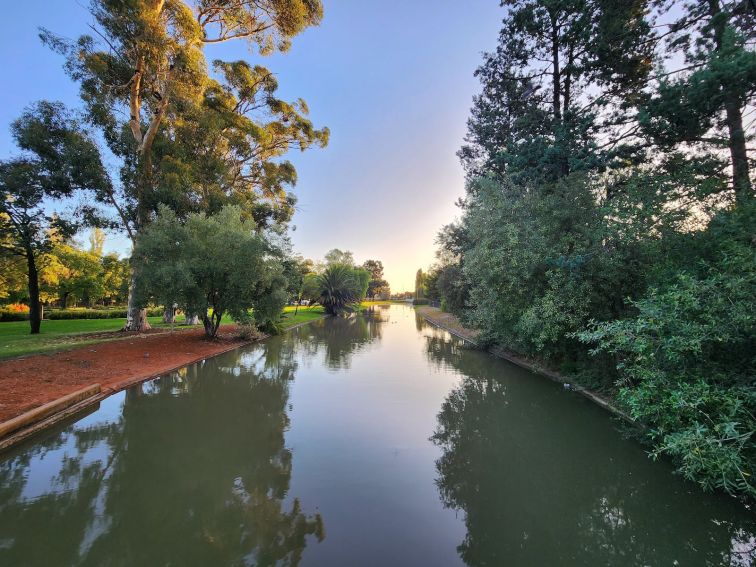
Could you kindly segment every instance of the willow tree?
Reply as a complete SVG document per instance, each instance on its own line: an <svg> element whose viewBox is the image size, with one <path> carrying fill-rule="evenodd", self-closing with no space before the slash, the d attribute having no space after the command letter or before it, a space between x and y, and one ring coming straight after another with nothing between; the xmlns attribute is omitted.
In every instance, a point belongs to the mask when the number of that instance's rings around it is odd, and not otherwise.
<svg viewBox="0 0 756 567"><path fill-rule="evenodd" d="M206 45L238 39L247 42L260 56L288 49L292 38L309 26L317 25L323 16L320 0L199 0L192 4L179 0L93 0L90 9L95 21L95 37L86 35L71 43L44 30L42 40L65 56L67 73L81 85L81 95L92 123L101 128L110 150L122 160L120 191L112 190L102 199L117 210L121 224L133 240L153 219L164 196L160 194L166 169L165 158L170 152L157 150L159 144L176 140L174 128L205 100L208 90L218 88L209 76L203 49ZM148 328L144 310L135 301L136 273L132 273L126 329L136 330ZM278 129L261 127L258 131L248 131L251 137L277 139ZM242 115L258 110L242 104L235 110ZM266 156L259 154L249 158L266 164ZM275 117L283 130L288 126L279 114Z"/></svg>

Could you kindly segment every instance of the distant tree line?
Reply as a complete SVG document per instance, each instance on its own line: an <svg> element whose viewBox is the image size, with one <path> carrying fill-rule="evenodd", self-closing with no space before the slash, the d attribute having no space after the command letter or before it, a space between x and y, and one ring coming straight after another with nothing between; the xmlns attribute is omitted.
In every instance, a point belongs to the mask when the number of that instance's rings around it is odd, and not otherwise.
<svg viewBox="0 0 756 567"><path fill-rule="evenodd" d="M39 300L42 305L60 308L109 306L124 305L128 295L129 259L119 259L117 254L103 252L105 233L100 229L95 229L91 232L88 245L82 245L74 239L51 235L49 249L37 257L39 284ZM3 254L0 258L0 303L29 305L26 264L23 259Z"/></svg>
<svg viewBox="0 0 756 567"><path fill-rule="evenodd" d="M475 71L483 89L474 99L466 141L459 154L468 176L459 221L444 227L438 234L438 262L425 274L418 274L418 290L481 331L482 341L502 345L546 362L584 385L610 391L624 410L645 425L653 456L670 456L682 474L706 487L756 497L756 388L755 355L756 272L753 140L756 85L756 13L752 2L719 0L673 1L669 0L507 0L498 45Z"/></svg>

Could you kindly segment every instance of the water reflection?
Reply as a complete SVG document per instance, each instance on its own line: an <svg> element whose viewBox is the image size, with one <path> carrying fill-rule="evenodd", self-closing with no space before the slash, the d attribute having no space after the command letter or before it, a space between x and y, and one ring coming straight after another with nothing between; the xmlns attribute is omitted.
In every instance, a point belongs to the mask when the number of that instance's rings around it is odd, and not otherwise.
<svg viewBox="0 0 756 567"><path fill-rule="evenodd" d="M287 496L292 470L292 453L285 445L289 383L296 371L290 344L278 339L265 342L259 349L237 351L196 365L107 399L102 410L0 463L0 565L138 565L298 565L308 541L324 539L322 517L303 512L297 499Z"/></svg>
<svg viewBox="0 0 756 567"><path fill-rule="evenodd" d="M325 366L333 370L347 370L351 368L353 357L379 342L382 338L383 324L390 321L389 305L371 307L363 310L359 313L344 317L331 318L327 320L320 320L296 330L293 335L292 347L303 354L310 364L320 358Z"/></svg>
<svg viewBox="0 0 756 567"><path fill-rule="evenodd" d="M104 400L98 411L3 458L0 464L0 565L431 565L435 566L566 565L749 565L754 556L756 526L750 512L730 499L705 494L671 474L665 463L652 463L635 442L623 440L600 409L572 393L485 354L467 349L444 332L416 319L410 307L373 308L364 315L316 322L253 346L234 351ZM324 539L322 510L329 536Z"/></svg>
<svg viewBox="0 0 756 567"><path fill-rule="evenodd" d="M453 368L463 376L460 384L447 397L438 416L438 427L432 439L443 451L437 462L437 484L444 506L464 512L467 535L457 548L466 565L749 565L756 561L756 527L750 512L733 500L698 493L697 488L664 471L665 463L653 463L639 455L639 446L623 439L605 425L606 416L586 403L577 411L562 398L573 395L540 380L500 362L483 353L467 350L445 333L426 329L427 357L436 367Z"/></svg>

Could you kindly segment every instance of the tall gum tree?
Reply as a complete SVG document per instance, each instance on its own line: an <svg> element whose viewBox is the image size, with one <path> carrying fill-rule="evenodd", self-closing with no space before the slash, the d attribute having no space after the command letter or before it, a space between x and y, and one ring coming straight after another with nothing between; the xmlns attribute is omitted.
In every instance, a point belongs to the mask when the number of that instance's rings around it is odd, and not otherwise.
<svg viewBox="0 0 756 567"><path fill-rule="evenodd" d="M309 26L317 25L323 16L321 0L199 0L191 4L180 0L92 0L90 10L94 19L93 36L86 35L73 42L66 41L45 30L41 34L43 41L66 56L66 72L81 85L81 95L92 123L101 128L110 150L123 161L120 194L115 188L102 199L117 209L123 227L133 241L155 216L159 203L162 162L158 164L156 146L162 133L171 140L169 129L191 109L202 103L208 88L214 88L203 52L206 45L234 40L247 41L261 56L288 49L292 38ZM136 273L132 272L126 330L148 329L145 310L135 303ZM266 159L259 155L249 158L262 163Z"/></svg>

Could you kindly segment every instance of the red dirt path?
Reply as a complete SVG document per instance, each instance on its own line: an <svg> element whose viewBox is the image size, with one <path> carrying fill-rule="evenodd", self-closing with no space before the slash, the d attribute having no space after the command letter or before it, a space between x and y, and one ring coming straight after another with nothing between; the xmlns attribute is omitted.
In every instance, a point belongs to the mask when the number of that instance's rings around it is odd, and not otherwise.
<svg viewBox="0 0 756 567"><path fill-rule="evenodd" d="M27 411L92 384L100 383L104 391L109 390L116 391L126 386L190 363L228 350L245 343L227 333L233 326L224 327L219 338L213 341L206 340L201 329L171 333L132 335L119 340L90 345L62 352L29 356L22 358L0 361L0 423Z"/></svg>

